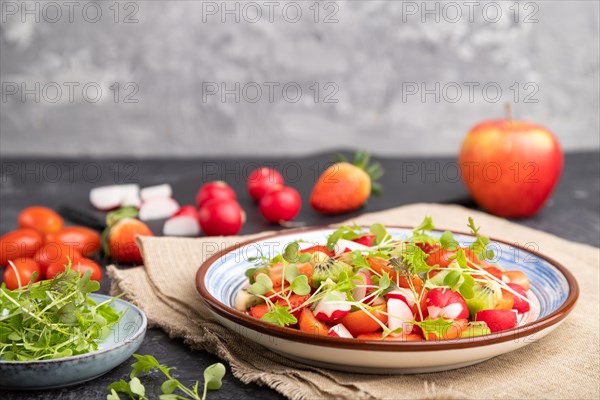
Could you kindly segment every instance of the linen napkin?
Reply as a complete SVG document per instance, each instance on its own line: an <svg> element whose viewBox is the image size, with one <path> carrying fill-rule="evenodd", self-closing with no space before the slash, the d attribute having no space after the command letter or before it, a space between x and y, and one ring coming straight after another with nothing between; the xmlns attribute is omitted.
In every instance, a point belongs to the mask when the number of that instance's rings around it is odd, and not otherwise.
<svg viewBox="0 0 600 400"><path fill-rule="evenodd" d="M108 268L112 294L126 292L126 298L143 309L147 315L150 325L162 328L173 338L181 338L193 349L211 352L228 362L234 375L242 381L266 385L294 400L330 398L349 399L450 399L474 398L497 399L552 398L595 399L599 397L600 368L599 315L600 249L591 246L575 243L480 212L453 205L415 204L357 217L351 221L366 225L377 222L385 224L415 226L427 215L432 215L437 228L466 231L467 216L472 216L485 235L521 244L536 243L539 252L556 260L571 270L577 279L581 290L578 303L571 315L553 332L546 337L521 349L470 367L445 372L411 375L375 375L347 373L313 367L284 358L223 327L212 318L195 288L195 277L198 267L214 253L227 247L265 234L230 237L197 238L193 239L146 237L138 238L146 265L129 269Z"/></svg>

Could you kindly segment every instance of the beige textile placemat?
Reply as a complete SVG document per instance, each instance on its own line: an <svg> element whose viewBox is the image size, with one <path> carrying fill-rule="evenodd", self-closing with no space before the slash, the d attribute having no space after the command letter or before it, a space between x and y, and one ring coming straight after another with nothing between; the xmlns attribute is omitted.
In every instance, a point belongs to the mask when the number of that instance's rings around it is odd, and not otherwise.
<svg viewBox="0 0 600 400"><path fill-rule="evenodd" d="M350 399L457 399L461 398L504 399L596 399L600 397L599 287L600 249L591 246L575 243L480 212L453 205L414 204L358 217L352 220L360 224L379 222L390 225L417 225L425 215L432 215L437 228L466 231L467 216L472 216L485 235L520 244L535 243L539 251L568 267L577 278L581 291L577 306L559 328L545 338L517 351L500 356L475 366L439 373L412 375L365 375L339 372L303 365L280 356L223 327L212 318L200 299L195 287L195 274L200 264L217 251L260 235L187 239L148 237L139 239L146 266L126 269L110 266L107 271L112 280L112 294L126 292L126 297L145 311L151 326L160 327L173 338L182 338L191 348L211 352L228 362L234 375L243 381L266 385L293 399L345 398Z"/></svg>

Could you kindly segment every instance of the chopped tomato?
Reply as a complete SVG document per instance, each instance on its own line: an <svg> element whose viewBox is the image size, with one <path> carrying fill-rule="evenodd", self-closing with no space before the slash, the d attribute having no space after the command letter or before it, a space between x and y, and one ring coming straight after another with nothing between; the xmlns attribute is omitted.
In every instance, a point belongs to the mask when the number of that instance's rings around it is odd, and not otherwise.
<svg viewBox="0 0 600 400"><path fill-rule="evenodd" d="M514 295L508 291L502 289L502 298L498 301L497 301L495 309L498 310L510 310L512 309L514 305L515 299Z"/></svg>
<svg viewBox="0 0 600 400"><path fill-rule="evenodd" d="M447 328L445 332L441 332L441 337L438 337L435 333L429 332L428 335L428 340L432 341L438 340L442 340L455 339L461 337L462 332L468 327L468 319L454 319L452 325Z"/></svg>
<svg viewBox="0 0 600 400"><path fill-rule="evenodd" d="M388 319L387 315L383 313L387 312L387 307L384 303L384 305L377 307L368 314L364 310L359 310L351 312L341 319L340 321L348 330L353 336L370 333L374 332L381 329L381 325L375 321L375 318L379 320L382 324L386 324Z"/></svg>
<svg viewBox="0 0 600 400"><path fill-rule="evenodd" d="M439 249L429 254L426 260L426 262L429 266L433 266L437 265L442 268L446 268L451 262L451 258L455 256L456 251L443 249L444 248L439 248Z"/></svg>
<svg viewBox="0 0 600 400"><path fill-rule="evenodd" d="M356 339L369 340L373 340L396 341L420 341L424 339L418 334L396 335L389 335L382 340L382 333L376 332L377 333L363 334L359 335Z"/></svg>
<svg viewBox="0 0 600 400"><path fill-rule="evenodd" d="M276 291L280 291L288 286L287 282L283 282L283 271L284 273L283 263L279 262L274 264L266 269L266 271L257 271L254 277L256 279L257 275L262 272L267 274L270 278L273 285L273 289ZM300 274L304 274L308 277L308 281L310 282L312 275L313 268L312 264L308 263L301 264L297 264L297 267Z"/></svg>
<svg viewBox="0 0 600 400"><path fill-rule="evenodd" d="M518 284L520 286L526 291L530 290L529 289L529 282L527 277L523 272L515 270L511 270L513 271L505 271L504 274L510 281L510 283Z"/></svg>
<svg viewBox="0 0 600 400"><path fill-rule="evenodd" d="M401 287L406 288L411 288L406 278L396 271L390 268L388 260L380 258L366 258L369 264L371 269L380 275L384 272L388 273L391 279L395 282ZM415 289L419 294L423 287L423 282L416 274L412 278L412 282Z"/></svg>
<svg viewBox="0 0 600 400"><path fill-rule="evenodd" d="M502 281L502 271L496 267L490 266L482 269L487 272L499 280ZM487 276L481 275L473 275L474 280L475 279L491 279Z"/></svg>
<svg viewBox="0 0 600 400"><path fill-rule="evenodd" d="M317 245L298 251L301 253L308 253L312 254L318 251L322 252L326 254L331 257L335 255L335 253L334 252L327 249L327 246L321 245Z"/></svg>
<svg viewBox="0 0 600 400"><path fill-rule="evenodd" d="M250 314L255 318L260 319L268 312L268 308L267 304L263 303L250 308Z"/></svg>
<svg viewBox="0 0 600 400"><path fill-rule="evenodd" d="M315 335L319 335L328 336L329 328L326 324L316 319L311 311L308 307L302 309L299 319L299 329L304 332L310 333Z"/></svg>

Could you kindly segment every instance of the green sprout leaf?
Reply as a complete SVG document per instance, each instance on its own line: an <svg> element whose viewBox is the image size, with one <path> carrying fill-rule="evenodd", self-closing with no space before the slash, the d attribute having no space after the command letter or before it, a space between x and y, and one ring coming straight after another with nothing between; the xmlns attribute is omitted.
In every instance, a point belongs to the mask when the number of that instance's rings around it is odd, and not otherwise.
<svg viewBox="0 0 600 400"><path fill-rule="evenodd" d="M143 398L145 398L145 389L138 377L135 377L130 380L129 385L131 392Z"/></svg>
<svg viewBox="0 0 600 400"><path fill-rule="evenodd" d="M286 266L285 265L284 273L284 277L287 282L292 283L296 277L300 275L296 264L290 264Z"/></svg>
<svg viewBox="0 0 600 400"><path fill-rule="evenodd" d="M289 311L289 306L281 306L274 303L272 310L267 313L261 317L261 320L282 326L291 325L297 323L297 319Z"/></svg>
<svg viewBox="0 0 600 400"><path fill-rule="evenodd" d="M285 248L282 255L283 255L284 260L285 260L291 263L298 262L299 254L299 246L298 242L290 242Z"/></svg>
<svg viewBox="0 0 600 400"><path fill-rule="evenodd" d="M427 337L428 339L429 333L433 333L437 339L443 338L447 331L453 326L453 322L450 320L446 320L441 317L435 320L428 317L423 321L414 321L422 330L426 339Z"/></svg>
<svg viewBox="0 0 600 400"><path fill-rule="evenodd" d="M291 283L290 288L295 294L303 296L308 294L311 292L311 288L308 282L308 277L305 275L299 275L294 278Z"/></svg>
<svg viewBox="0 0 600 400"><path fill-rule="evenodd" d="M449 250L454 250L458 249L460 245L459 244L454 237L454 235L449 231L444 231L440 238L440 243L443 248Z"/></svg>
<svg viewBox="0 0 600 400"><path fill-rule="evenodd" d="M179 381L175 379L169 379L167 380L161 384L161 390L163 394L170 394L174 392L178 387L179 385Z"/></svg>
<svg viewBox="0 0 600 400"><path fill-rule="evenodd" d="M383 242L389 237L389 235L384 225L380 224L381 223L377 223L370 226L370 232L374 234L375 236L373 243L375 245L381 244Z"/></svg>
<svg viewBox="0 0 600 400"><path fill-rule="evenodd" d="M253 294L258 295L263 295L269 292L273 291L273 285L271 280L269 276L264 273L257 274L257 276L254 284L251 285L248 291Z"/></svg>
<svg viewBox="0 0 600 400"><path fill-rule="evenodd" d="M205 384L208 390L218 390L222 385L222 380L225 375L226 371L225 366L221 363L215 363L206 368L204 372L204 376Z"/></svg>

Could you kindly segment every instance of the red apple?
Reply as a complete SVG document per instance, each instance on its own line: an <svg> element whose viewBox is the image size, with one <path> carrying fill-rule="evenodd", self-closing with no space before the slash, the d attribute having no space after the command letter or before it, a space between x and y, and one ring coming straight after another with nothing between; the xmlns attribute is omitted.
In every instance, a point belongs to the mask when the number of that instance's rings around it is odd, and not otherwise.
<svg viewBox="0 0 600 400"><path fill-rule="evenodd" d="M463 142L459 157L459 163L463 180L476 203L490 213L505 217L522 218L534 215L541 209L557 184L563 165L563 156L558 140L550 131L540 125L523 121L514 121L509 117L504 120L485 121L472 128Z"/></svg>

